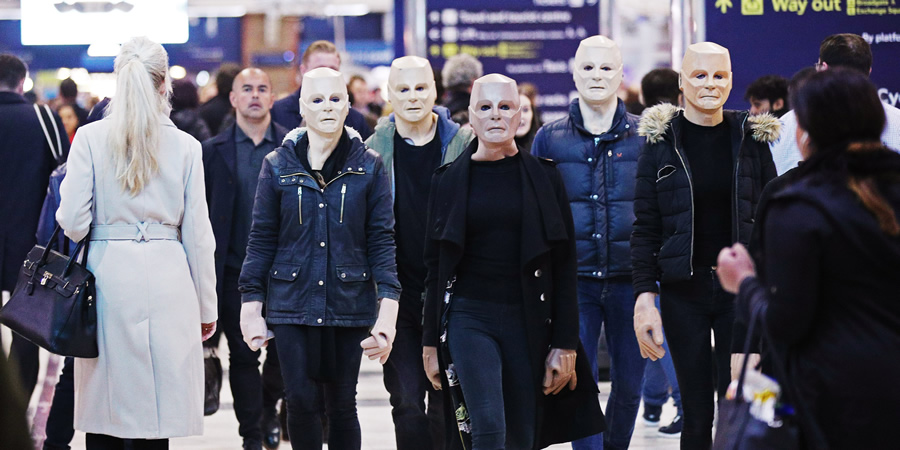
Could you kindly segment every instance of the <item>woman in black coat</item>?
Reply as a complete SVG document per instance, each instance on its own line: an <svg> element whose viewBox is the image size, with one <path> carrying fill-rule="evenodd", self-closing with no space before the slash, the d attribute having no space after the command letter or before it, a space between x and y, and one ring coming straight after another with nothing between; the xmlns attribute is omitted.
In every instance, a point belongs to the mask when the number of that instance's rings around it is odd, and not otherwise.
<svg viewBox="0 0 900 450"><path fill-rule="evenodd" d="M477 138L456 161L439 169L433 178L429 206L425 260L428 269L424 317L423 355L426 371L436 388L450 388L457 422L467 449L533 449L602 432L604 423L585 355L575 355L579 345L576 288L576 259L572 217L561 176L551 161L538 159L514 146L514 135L521 113L515 81L494 73L474 82L469 113Z"/></svg>
<svg viewBox="0 0 900 450"><path fill-rule="evenodd" d="M798 169L796 181L774 196L758 221L765 259L758 278L746 250L738 245L721 251L717 269L724 289L737 293L736 316L746 322L750 309L761 308L765 331L787 373L786 385L800 420L804 444L810 448L893 448L893 428L900 420L900 390L895 388L900 369L896 354L900 346L900 304L896 283L900 267L900 155L882 145L880 138L886 120L875 88L863 74L847 69L831 69L814 75L792 95L799 126L797 140L806 162Z"/></svg>

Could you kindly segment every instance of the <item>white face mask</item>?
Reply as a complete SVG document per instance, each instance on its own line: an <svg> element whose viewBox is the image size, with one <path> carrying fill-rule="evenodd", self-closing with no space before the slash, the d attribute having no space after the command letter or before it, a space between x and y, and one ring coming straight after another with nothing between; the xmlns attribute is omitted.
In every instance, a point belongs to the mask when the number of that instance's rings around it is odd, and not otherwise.
<svg viewBox="0 0 900 450"><path fill-rule="evenodd" d="M710 114L722 109L732 89L732 79L730 55L725 48L713 43L705 42L691 45L688 49L683 60L680 81L686 109L693 109L704 114Z"/></svg>
<svg viewBox="0 0 900 450"><path fill-rule="evenodd" d="M396 59L392 64L388 82L388 99L393 107L395 115L404 121L414 123L419 122L431 114L437 97L434 76L430 64L423 58L411 56Z"/></svg>
<svg viewBox="0 0 900 450"><path fill-rule="evenodd" d="M587 103L604 103L615 97L623 79L623 67L621 53L615 42L603 36L593 36L582 41L575 55L575 65L573 73L573 78L581 100Z"/></svg>
<svg viewBox="0 0 900 450"><path fill-rule="evenodd" d="M469 120L478 139L484 142L498 144L507 143L513 141L521 119L521 113L516 82L510 78L497 74L490 74L476 80L473 85L470 101L469 112Z"/></svg>
<svg viewBox="0 0 900 450"><path fill-rule="evenodd" d="M342 131L345 119L349 111L348 93L342 77L340 73L328 68L318 68L305 73L301 87L300 108L308 129L321 134L331 134Z"/></svg>

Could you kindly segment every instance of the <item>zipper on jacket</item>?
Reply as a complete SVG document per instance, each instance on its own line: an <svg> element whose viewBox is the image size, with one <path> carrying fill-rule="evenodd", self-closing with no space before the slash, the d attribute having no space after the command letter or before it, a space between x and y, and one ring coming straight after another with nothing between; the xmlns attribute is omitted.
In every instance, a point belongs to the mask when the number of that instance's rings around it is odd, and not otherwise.
<svg viewBox="0 0 900 450"><path fill-rule="evenodd" d="M345 182L342 186L341 191L341 197L340 218L339 222L343 224L343 217L345 198L347 187L347 186Z"/></svg>
<svg viewBox="0 0 900 450"><path fill-rule="evenodd" d="M733 225L733 229L734 233L733 238L735 242L739 242L740 233L739 202L738 195L739 191L738 180L739 170L744 139L745 138L744 127L750 115L746 115L743 120L740 127L741 133L741 139L738 151L733 178L734 187L733 196L734 194L733 203L734 212Z"/></svg>
<svg viewBox="0 0 900 450"><path fill-rule="evenodd" d="M298 204L299 224L301 225L303 224L302 215L302 187L298 186Z"/></svg>
<svg viewBox="0 0 900 450"><path fill-rule="evenodd" d="M690 197L691 201L691 247L689 260L690 270L690 275L693 276L694 270L693 263L694 243L695 217L694 192L691 175L683 158L678 148L678 140L673 126L672 130L673 132L673 147L677 156L678 156L685 170L689 184Z"/></svg>

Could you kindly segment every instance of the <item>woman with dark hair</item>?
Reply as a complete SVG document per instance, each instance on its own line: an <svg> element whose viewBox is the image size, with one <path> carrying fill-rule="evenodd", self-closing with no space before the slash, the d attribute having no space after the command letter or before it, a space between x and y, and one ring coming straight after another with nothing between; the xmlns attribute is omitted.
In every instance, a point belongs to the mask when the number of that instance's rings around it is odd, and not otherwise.
<svg viewBox="0 0 900 450"><path fill-rule="evenodd" d="M798 168L796 182L775 194L758 218L765 259L758 276L746 249L739 245L723 249L718 258L718 274L724 289L737 293L736 318L747 322L751 310L759 309L763 327L781 365L786 368L790 398L801 419L803 443L810 448L837 448L891 448L892 428L900 419L900 390L893 388L900 373L900 363L893 356L900 347L900 305L895 284L900 270L900 227L897 212L900 207L900 155L885 147L879 139L886 119L875 88L863 74L843 69L829 69L813 75L791 95L799 123L796 139L806 162Z"/></svg>
<svg viewBox="0 0 900 450"><path fill-rule="evenodd" d="M540 118L540 113L537 106L537 87L530 83L522 83L518 88L521 105L521 120L515 135L515 142L518 147L523 150L530 153L533 141L538 130L543 124Z"/></svg>
<svg viewBox="0 0 900 450"><path fill-rule="evenodd" d="M172 81L172 94L171 101L172 109L170 118L178 129L186 132L199 141L204 141L212 136L208 126L202 119L196 109L199 104L199 96L196 87L192 81L185 79Z"/></svg>

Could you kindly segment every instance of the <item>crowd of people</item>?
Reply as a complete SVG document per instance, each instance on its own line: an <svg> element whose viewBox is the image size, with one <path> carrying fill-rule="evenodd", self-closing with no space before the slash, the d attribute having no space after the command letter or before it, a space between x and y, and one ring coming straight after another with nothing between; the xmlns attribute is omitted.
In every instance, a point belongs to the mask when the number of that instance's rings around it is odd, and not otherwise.
<svg viewBox="0 0 900 450"><path fill-rule="evenodd" d="M841 33L822 40L818 64L787 79L773 74L752 82L744 95L750 111L724 110L733 85L729 50L709 41L688 46L679 71L658 68L642 78L640 108L620 98L626 62L616 42L601 35L582 40L573 58L574 97L565 117L543 125L536 87L499 74L485 74L476 57L457 54L437 72L426 59L408 55L393 60L382 97L359 76L344 78L339 50L327 40L311 43L299 62L296 91L278 100L268 74L260 68L223 64L215 78L215 95L203 102L192 80L170 80L164 47L143 37L126 42L115 59L116 93L87 111L78 104L76 82L64 79L52 110L33 105L22 95L27 66L14 55L0 55L0 151L7 161L0 175L0 290L13 291L22 259L35 243L48 242L57 223L73 242L91 240L86 266L96 275L99 358L66 358L47 421L43 449L68 449L76 429L85 432L87 449L166 449L170 438L202 434L205 394L204 347L216 349L223 334L229 349L229 381L243 449L277 448L284 439L297 449L360 449L363 443L355 398L362 356L380 361L390 401L397 449L532 449L569 441L574 449L628 449L643 398L643 421L687 449L710 449L716 412L745 361L783 385L784 422L799 429L801 448L888 448L900 398L889 386L900 370L888 355L900 345L900 303L890 287L900 268L900 111L881 102L869 79L873 54L863 37ZM38 379L38 348L15 334L8 364L0 357L0 448L31 448L24 409ZM609 351L611 391L605 408L598 401L598 343L603 333ZM660 424L662 406L671 396L678 412L671 424Z"/></svg>

